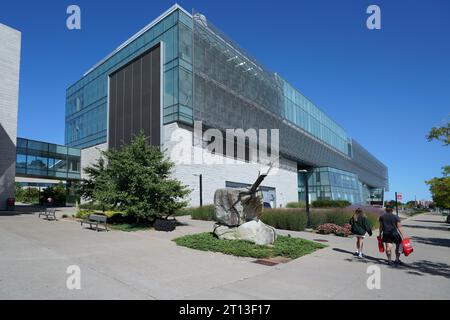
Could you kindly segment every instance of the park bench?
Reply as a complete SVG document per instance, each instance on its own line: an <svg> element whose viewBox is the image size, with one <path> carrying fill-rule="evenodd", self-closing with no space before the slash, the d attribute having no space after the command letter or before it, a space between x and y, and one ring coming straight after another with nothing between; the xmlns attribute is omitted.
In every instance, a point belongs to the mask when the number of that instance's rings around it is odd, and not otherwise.
<svg viewBox="0 0 450 320"><path fill-rule="evenodd" d="M46 208L45 211L41 211L38 216L40 218L41 216L45 216L47 220L50 220L51 217L53 220L57 220L56 217L56 209L52 208Z"/></svg>
<svg viewBox="0 0 450 320"><path fill-rule="evenodd" d="M107 224L107 217L102 215L90 214L88 218L81 221L81 226L83 226L83 224L89 224L91 229L95 226L95 230L99 231L102 229L99 229L99 225L104 225L104 230L108 231Z"/></svg>

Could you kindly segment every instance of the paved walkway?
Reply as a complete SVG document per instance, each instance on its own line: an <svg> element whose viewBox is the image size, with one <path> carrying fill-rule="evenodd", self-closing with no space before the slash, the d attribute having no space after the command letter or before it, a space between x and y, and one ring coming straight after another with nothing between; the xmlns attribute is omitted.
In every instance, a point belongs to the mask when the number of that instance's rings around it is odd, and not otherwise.
<svg viewBox="0 0 450 320"><path fill-rule="evenodd" d="M35 213L22 212L15 215L0 214L0 299L350 299L354 298L367 299L450 299L450 226L444 223L441 216L421 215L405 221L406 231L412 237L415 250L413 255L403 260L408 264L400 268L389 267L378 252L375 236L366 240L366 254L370 257L362 261L353 257L354 239L325 236L303 232L288 232L293 236L298 236L308 239L327 239L329 247L286 264L269 267L252 263L254 259L233 257L217 253L203 252L177 246L170 240L181 235L209 231L213 223L180 218L186 225L171 233L144 231L129 233L117 231L97 232L81 228L79 224L66 218L52 223L39 218ZM78 265L81 269L81 290L67 290L66 285L67 276L66 270L69 265ZM373 264L381 267L381 290L367 290L367 267ZM70 210L65 209L57 213L71 214Z"/></svg>

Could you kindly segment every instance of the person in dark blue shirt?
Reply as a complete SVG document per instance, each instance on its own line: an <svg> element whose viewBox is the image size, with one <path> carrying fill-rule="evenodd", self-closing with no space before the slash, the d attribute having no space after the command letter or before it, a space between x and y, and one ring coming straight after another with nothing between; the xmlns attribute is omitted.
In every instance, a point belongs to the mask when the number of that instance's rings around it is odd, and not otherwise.
<svg viewBox="0 0 450 320"><path fill-rule="evenodd" d="M379 219L380 224L379 233L380 237L385 245L385 250L388 260L388 264L391 265L393 264L392 259L392 248L394 243L396 246L396 251L395 249L396 257L395 264L399 265L403 263L400 260L400 247L402 240L405 236L403 229L400 222L400 218L393 214L393 208L386 208L385 213Z"/></svg>

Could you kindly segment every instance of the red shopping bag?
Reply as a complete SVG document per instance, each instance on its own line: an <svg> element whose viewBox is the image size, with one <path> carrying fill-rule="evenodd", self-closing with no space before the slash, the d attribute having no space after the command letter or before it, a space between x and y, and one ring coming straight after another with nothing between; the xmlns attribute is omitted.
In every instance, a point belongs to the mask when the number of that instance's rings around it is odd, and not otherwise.
<svg viewBox="0 0 450 320"><path fill-rule="evenodd" d="M384 251L384 246L382 240L380 236L377 236L378 244L378 248L380 253L383 253Z"/></svg>
<svg viewBox="0 0 450 320"><path fill-rule="evenodd" d="M410 239L406 238L402 240L403 254L404 252L405 256L408 256L414 251L412 245L410 241Z"/></svg>

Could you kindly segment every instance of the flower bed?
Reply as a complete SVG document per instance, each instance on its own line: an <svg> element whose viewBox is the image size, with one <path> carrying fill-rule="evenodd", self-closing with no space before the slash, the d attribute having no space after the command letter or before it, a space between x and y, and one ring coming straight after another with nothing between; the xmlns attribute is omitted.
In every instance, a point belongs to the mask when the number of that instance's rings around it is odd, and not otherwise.
<svg viewBox="0 0 450 320"><path fill-rule="evenodd" d="M319 234L334 234L338 236L347 237L352 234L351 232L351 228L350 224L345 224L344 226L340 226L335 224L330 223L326 223L319 226L316 230Z"/></svg>

